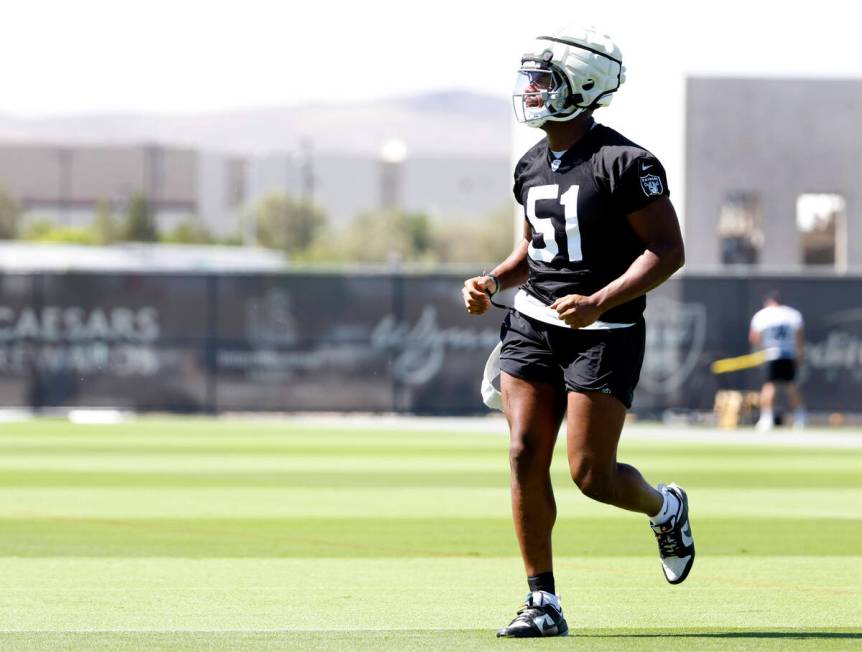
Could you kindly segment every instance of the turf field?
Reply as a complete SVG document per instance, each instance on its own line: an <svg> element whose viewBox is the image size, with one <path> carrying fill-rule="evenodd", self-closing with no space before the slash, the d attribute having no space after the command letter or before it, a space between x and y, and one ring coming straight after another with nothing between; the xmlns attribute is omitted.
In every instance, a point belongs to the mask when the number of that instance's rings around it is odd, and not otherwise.
<svg viewBox="0 0 862 652"><path fill-rule="evenodd" d="M288 649L492 649L538 647L595 650L862 649L862 433L748 441L740 437L635 426L625 434L620 457L639 466L650 481L677 481L689 491L698 558L688 582L672 588L662 578L652 535L643 518L582 499L567 479L564 456L558 453L554 469L559 515L555 536L558 586L573 635L565 639L527 642L494 639L494 631L512 617L526 589L509 516L506 440L499 421L411 423L342 420L316 421L141 420L119 425L78 425L48 420L0 424L0 649L215 650Z"/></svg>

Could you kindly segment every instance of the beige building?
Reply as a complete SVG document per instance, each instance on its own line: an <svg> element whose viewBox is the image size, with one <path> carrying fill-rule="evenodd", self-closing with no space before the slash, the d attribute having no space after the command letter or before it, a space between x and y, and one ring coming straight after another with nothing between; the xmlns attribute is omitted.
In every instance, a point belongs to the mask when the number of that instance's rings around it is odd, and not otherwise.
<svg viewBox="0 0 862 652"><path fill-rule="evenodd" d="M160 146L74 146L0 143L0 183L23 207L27 217L43 216L65 225L88 224L100 200L109 202L117 212L123 212L131 195L141 191L150 199L160 228L168 228L189 217L199 218L211 233L224 236L242 233L241 215L269 193L278 192L309 198L322 207L335 226L344 225L358 214L387 207L425 213L439 219L480 217L506 206L510 200L511 173L507 158L419 157L401 156L397 160L314 152L298 155L277 154L246 158Z"/></svg>
<svg viewBox="0 0 862 652"><path fill-rule="evenodd" d="M221 234L235 231L232 214L243 200L244 161L238 159L161 146L58 146L39 144L7 144L0 146L0 184L21 204L26 216L46 216L62 224L71 225L89 222L99 202L108 202L116 211L122 211L133 194L143 192L149 199L160 226L169 228L178 221L197 216L213 232Z"/></svg>

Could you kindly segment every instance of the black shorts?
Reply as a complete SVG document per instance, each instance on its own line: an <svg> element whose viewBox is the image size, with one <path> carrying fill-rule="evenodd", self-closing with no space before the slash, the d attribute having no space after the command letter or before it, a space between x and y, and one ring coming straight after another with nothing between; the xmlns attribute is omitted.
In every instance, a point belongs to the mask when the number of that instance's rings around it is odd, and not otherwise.
<svg viewBox="0 0 862 652"><path fill-rule="evenodd" d="M769 361L767 365L767 382L794 382L796 374L796 368L795 359L780 359Z"/></svg>
<svg viewBox="0 0 862 652"><path fill-rule="evenodd" d="M547 324L524 315L512 308L505 319L501 329L502 347L500 361L501 370L523 380L555 384L569 391L584 392L599 392L613 395L630 409L642 365L645 347L645 325L642 318L632 327L612 329L578 330Z"/></svg>

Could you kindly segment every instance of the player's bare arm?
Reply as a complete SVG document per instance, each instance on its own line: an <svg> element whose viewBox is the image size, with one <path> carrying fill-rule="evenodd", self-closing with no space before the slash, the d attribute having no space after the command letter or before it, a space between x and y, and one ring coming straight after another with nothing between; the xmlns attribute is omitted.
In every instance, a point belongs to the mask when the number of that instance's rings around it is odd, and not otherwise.
<svg viewBox="0 0 862 652"><path fill-rule="evenodd" d="M751 328L749 332L749 343L753 349L759 349L761 344L761 339L760 332L753 328Z"/></svg>
<svg viewBox="0 0 862 652"><path fill-rule="evenodd" d="M628 215L628 222L645 246L644 252L635 260L623 275L592 295L588 296L573 294L558 298L551 306L570 327L579 328L595 322L602 313L638 297L662 283L684 264L684 246L677 217L672 204L667 197L660 197L643 208Z"/></svg>
<svg viewBox="0 0 862 652"><path fill-rule="evenodd" d="M528 274L527 253L530 234L529 226L525 224L525 239L517 244L510 255L487 275L473 277L465 281L462 290L462 294L467 312L476 315L484 314L491 305L490 296L504 289L519 285L525 281Z"/></svg>

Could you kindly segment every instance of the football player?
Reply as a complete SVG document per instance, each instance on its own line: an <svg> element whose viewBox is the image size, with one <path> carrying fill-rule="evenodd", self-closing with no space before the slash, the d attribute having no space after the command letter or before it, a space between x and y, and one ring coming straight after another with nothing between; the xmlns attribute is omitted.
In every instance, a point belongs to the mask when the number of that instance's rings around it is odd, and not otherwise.
<svg viewBox="0 0 862 652"><path fill-rule="evenodd" d="M802 429L806 424L806 413L802 395L795 381L796 377L797 363L804 355L804 323L801 313L795 309L781 303L780 294L776 291L772 291L764 298L764 307L755 314L750 322L749 341L753 348L765 350L767 360L766 373L767 377L761 389L760 404L760 417L757 424L757 430L771 430L774 424L773 405L777 387L786 387L789 403L794 412L793 428Z"/></svg>
<svg viewBox="0 0 862 652"><path fill-rule="evenodd" d="M500 363L502 404L509 425L512 511L529 588L525 603L512 622L497 633L502 637L564 636L569 631L561 609L553 575L551 534L557 512L549 472L555 439L565 416L568 461L572 479L586 497L648 516L656 537L665 578L674 585L687 578L695 556L685 491L673 483L652 488L634 467L617 461L617 444L640 372L645 347L645 293L670 277L684 263L684 249L676 214L669 198L664 168L653 154L593 119L593 111L608 104L626 77L620 51L610 38L593 29L570 29L539 37L522 58L512 99L518 121L543 130L546 136L520 159L514 172L514 196L524 208L524 238L491 273L466 280L462 292L467 312L479 316L489 309L491 297L506 288L519 287L501 329Z"/></svg>

